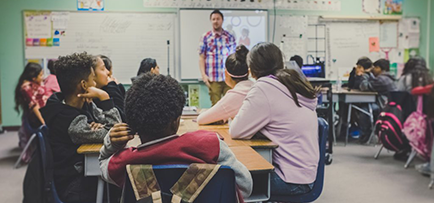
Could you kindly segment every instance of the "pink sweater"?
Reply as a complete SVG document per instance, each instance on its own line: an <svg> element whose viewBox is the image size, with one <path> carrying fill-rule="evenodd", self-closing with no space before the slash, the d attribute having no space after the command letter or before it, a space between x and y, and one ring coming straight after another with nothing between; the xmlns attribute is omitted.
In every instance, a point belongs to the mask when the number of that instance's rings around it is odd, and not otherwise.
<svg viewBox="0 0 434 203"><path fill-rule="evenodd" d="M46 89L50 91L52 93L56 92L60 92L60 88L58 83L57 78L55 75L51 74L48 76L47 76L44 82Z"/></svg>
<svg viewBox="0 0 434 203"><path fill-rule="evenodd" d="M259 131L273 142L280 146L273 151L273 164L279 177L288 183L301 184L309 184L314 182L316 178L317 168L319 159L318 126L316 111L317 99L310 99L297 95L301 108L296 105L288 89L281 83L275 79L267 77L263 77L259 79L248 93L238 114L232 122L230 126L230 133L233 138L244 139L251 139L253 135Z"/></svg>
<svg viewBox="0 0 434 203"><path fill-rule="evenodd" d="M245 80L236 84L234 88L228 91L224 97L219 101L210 109L199 115L197 119L198 124L208 124L222 120L226 120L229 118L234 118L238 112L243 103L244 99L253 85L255 83L249 80Z"/></svg>

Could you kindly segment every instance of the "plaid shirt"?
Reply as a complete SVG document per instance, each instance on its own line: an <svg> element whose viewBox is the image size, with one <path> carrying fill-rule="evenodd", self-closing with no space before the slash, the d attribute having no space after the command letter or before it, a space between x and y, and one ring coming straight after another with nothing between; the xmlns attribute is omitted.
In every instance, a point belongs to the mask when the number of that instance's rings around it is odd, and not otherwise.
<svg viewBox="0 0 434 203"><path fill-rule="evenodd" d="M199 49L199 55L204 54L206 58L205 61L205 72L209 78L210 81L220 82L225 80L225 62L227 57L231 54L235 52L236 45L235 38L227 31L223 30L221 34L215 33L211 31L207 32L201 37Z"/></svg>

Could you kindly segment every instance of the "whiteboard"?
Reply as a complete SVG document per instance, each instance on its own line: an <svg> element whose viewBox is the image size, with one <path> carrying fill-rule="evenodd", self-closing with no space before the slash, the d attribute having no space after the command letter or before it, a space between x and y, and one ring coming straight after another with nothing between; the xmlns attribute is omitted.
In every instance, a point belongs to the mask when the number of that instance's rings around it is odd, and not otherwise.
<svg viewBox="0 0 434 203"><path fill-rule="evenodd" d="M327 23L327 29L328 33L327 38L327 62L326 60L327 68L326 77L329 79L337 79L338 77L347 78L349 73L355 65L358 59L364 56L368 57L373 61L380 59L380 52L369 52L369 37L380 37L380 26L378 20L377 22L339 23Z"/></svg>
<svg viewBox="0 0 434 203"><path fill-rule="evenodd" d="M210 13L214 10L193 10L183 9L179 11L180 27L180 70L182 79L201 79L201 76L199 68L199 55L198 51L200 39L203 34L211 30L212 26L209 19ZM267 11L243 10L220 10L224 16L223 28L233 34L238 45L242 29L249 29L249 36L251 44L248 48L253 47L256 43L267 41L268 30ZM232 32L228 26L232 26Z"/></svg>
<svg viewBox="0 0 434 203"><path fill-rule="evenodd" d="M91 54L96 55L100 54L108 56L113 61L113 73L119 82L129 84L131 83L130 77L136 76L141 60L148 57L156 59L160 69L160 73L167 74L167 66L170 65L170 69L171 75L174 75L175 69L175 42L174 44L176 14L172 13L121 13L99 12L69 12L67 23L59 27L65 26L64 34L59 36L60 42L59 46L46 47L38 46L25 46L25 58L37 58L54 59L61 55L65 55L77 52L81 52L85 51ZM168 49L167 40L170 40L170 56L168 56ZM170 57L170 64L168 64L168 57Z"/></svg>

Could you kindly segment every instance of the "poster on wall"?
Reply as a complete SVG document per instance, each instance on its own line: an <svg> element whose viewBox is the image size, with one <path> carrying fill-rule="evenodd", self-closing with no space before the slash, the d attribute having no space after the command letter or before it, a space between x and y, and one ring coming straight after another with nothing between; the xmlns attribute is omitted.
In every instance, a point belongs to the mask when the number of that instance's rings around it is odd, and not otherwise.
<svg viewBox="0 0 434 203"><path fill-rule="evenodd" d="M381 9L380 10L380 6L381 0L363 0L362 2L362 6L363 12L371 14L379 14Z"/></svg>
<svg viewBox="0 0 434 203"><path fill-rule="evenodd" d="M104 0L77 0L77 10L80 11L104 11Z"/></svg>
<svg viewBox="0 0 434 203"><path fill-rule="evenodd" d="M383 14L390 15L402 15L403 13L403 1L405 0L382 0L381 6L383 13Z"/></svg>

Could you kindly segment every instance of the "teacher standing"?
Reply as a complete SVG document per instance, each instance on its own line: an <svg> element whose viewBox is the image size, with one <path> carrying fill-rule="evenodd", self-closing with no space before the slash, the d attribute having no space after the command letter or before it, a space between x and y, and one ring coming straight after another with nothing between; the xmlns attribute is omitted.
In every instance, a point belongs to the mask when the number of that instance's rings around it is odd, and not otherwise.
<svg viewBox="0 0 434 203"><path fill-rule="evenodd" d="M230 54L235 52L236 45L235 38L227 31L222 28L224 18L222 13L218 10L214 10L210 15L210 20L212 24L212 30L204 33L200 40L199 53L199 65L202 77L202 79L209 89L209 93L212 105L215 105L230 88L230 87L225 84L225 64L226 59Z"/></svg>

